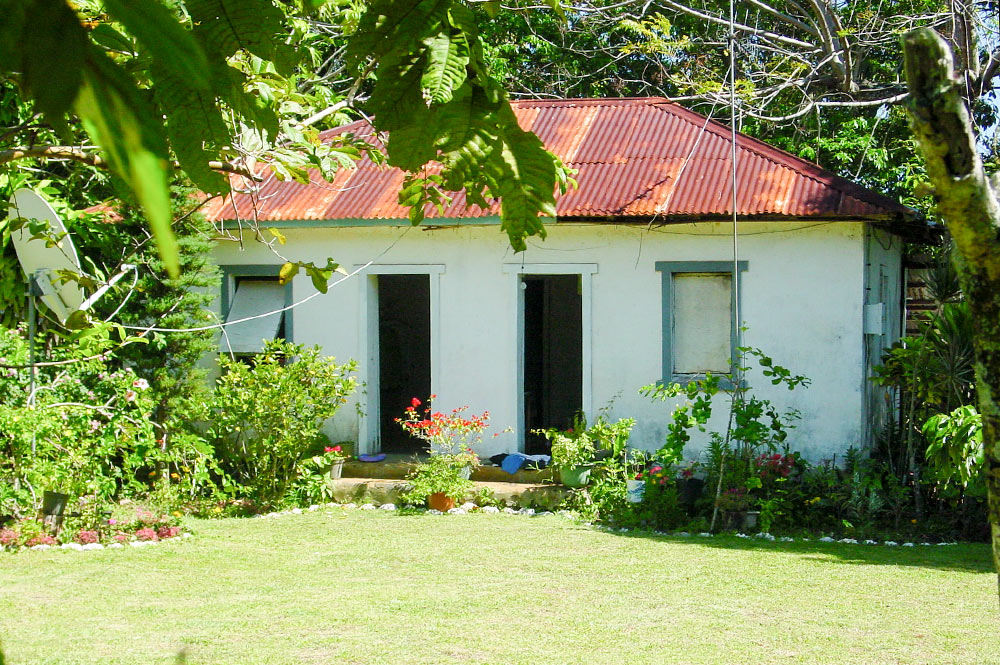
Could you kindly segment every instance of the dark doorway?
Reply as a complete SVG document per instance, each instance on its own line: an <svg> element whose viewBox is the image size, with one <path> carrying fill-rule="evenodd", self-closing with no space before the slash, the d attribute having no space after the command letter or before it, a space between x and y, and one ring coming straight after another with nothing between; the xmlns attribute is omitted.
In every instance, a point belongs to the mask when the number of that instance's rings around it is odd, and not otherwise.
<svg viewBox="0 0 1000 665"><path fill-rule="evenodd" d="M575 416L582 408L582 312L581 281L579 275L524 275L524 397L525 447L528 454L547 454L550 446L544 437L533 434L531 430L555 427L563 429L570 427Z"/></svg>
<svg viewBox="0 0 1000 665"><path fill-rule="evenodd" d="M378 302L380 446L382 452L397 453L413 453L425 450L424 442L407 434L394 419L402 416L414 397L426 402L431 390L430 324L430 277L425 274L412 275L381 275L377 276Z"/></svg>

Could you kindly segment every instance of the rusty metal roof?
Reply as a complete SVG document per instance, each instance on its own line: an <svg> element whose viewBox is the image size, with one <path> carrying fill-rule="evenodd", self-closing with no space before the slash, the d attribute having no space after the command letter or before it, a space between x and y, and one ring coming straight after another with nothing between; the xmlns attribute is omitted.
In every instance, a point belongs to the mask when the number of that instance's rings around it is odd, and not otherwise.
<svg viewBox="0 0 1000 665"><path fill-rule="evenodd" d="M558 219L662 218L666 221L731 216L731 133L728 127L661 98L515 100L511 102L521 127L535 132L549 149L575 170L578 186L557 199ZM748 218L773 219L787 218L888 220L909 217L912 211L893 200L756 139L737 134L738 214ZM269 173L257 191L214 200L205 207L206 216L215 221L254 217L261 221L304 220L407 219L407 210L396 203L404 173L375 165L365 156L354 169L341 169L330 183L315 175L309 185L279 181ZM442 213L428 205L427 218L478 218L499 215L499 203L485 209L466 204L464 193L458 193ZM346 132L376 142L370 124L360 121L322 134L326 138Z"/></svg>

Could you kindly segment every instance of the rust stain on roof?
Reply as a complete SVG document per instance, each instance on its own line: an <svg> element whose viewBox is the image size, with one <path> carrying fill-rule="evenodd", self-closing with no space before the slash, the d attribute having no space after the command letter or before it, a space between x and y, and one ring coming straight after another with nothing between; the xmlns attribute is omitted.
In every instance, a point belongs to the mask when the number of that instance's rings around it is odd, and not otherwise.
<svg viewBox="0 0 1000 665"><path fill-rule="evenodd" d="M680 221L686 218L722 217L732 214L731 137L730 128L661 98L512 101L512 106L523 129L534 131L551 151L576 170L578 187L557 199L557 217L568 221L577 218L657 217ZM752 218L892 219L909 216L910 210L889 198L851 182L802 159L747 136L737 134L737 213ZM309 185L278 181L269 171L257 190L211 201L204 207L208 218L217 221L255 217L259 220L298 220L407 219L407 210L396 202L403 179L402 171L378 166L364 156L353 169L341 169L330 183L315 175ZM427 218L479 218L499 215L499 202L485 209L466 203L464 192L453 194L451 203L441 212L428 206ZM360 121L324 133L325 138L347 133L380 144L367 123ZM440 168L433 164L427 169L431 174Z"/></svg>

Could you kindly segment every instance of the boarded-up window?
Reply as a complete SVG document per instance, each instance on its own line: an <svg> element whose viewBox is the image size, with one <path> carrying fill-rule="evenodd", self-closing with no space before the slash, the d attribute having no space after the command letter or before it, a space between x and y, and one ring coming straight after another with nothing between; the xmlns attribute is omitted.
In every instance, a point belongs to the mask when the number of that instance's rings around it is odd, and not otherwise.
<svg viewBox="0 0 1000 665"><path fill-rule="evenodd" d="M674 273L672 287L672 335L673 373L680 374L726 373L730 370L732 317L731 296L731 275L727 273Z"/></svg>
<svg viewBox="0 0 1000 665"><path fill-rule="evenodd" d="M286 288L275 279L257 278L239 278L226 319L226 323L240 321L226 326L221 341L222 351L238 354L258 353L263 350L264 340L270 340L282 336L284 312L280 311L285 305Z"/></svg>

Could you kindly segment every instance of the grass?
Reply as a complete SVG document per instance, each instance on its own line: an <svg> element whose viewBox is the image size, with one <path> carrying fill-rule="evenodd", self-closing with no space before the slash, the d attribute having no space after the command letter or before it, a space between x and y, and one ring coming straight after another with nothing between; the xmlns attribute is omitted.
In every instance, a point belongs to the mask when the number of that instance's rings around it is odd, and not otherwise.
<svg viewBox="0 0 1000 665"><path fill-rule="evenodd" d="M1000 663L996 580L985 545L894 548L832 544L750 542L728 537L685 539L599 532L557 517L396 515L334 509L271 520L191 521L197 537L148 548L93 552L53 551L0 555L0 639L10 665L45 663L170 663L182 648L189 663L497 664L784 663Z"/></svg>

